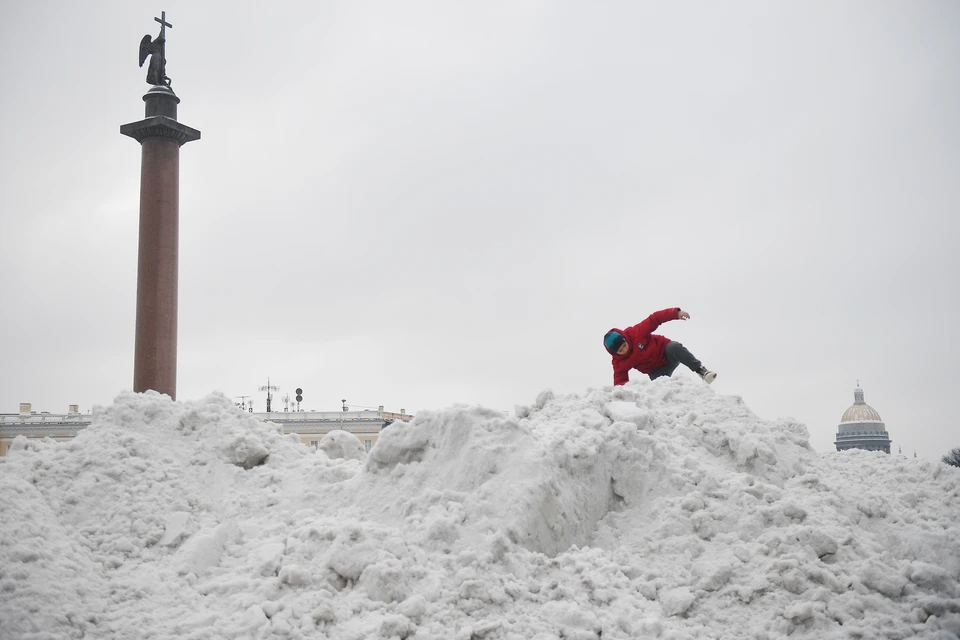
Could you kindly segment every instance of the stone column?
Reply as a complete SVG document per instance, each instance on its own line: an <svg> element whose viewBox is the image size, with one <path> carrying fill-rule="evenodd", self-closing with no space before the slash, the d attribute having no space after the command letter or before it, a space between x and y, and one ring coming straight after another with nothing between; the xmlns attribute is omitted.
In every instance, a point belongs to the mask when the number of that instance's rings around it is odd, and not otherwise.
<svg viewBox="0 0 960 640"><path fill-rule="evenodd" d="M179 147L187 142L200 139L200 132L177 122L177 104L181 101L168 86L153 86L143 98L145 105L145 120L120 126L120 132L139 141L142 147L139 234L139 245L133 391L140 392L152 389L176 399L178 294Z"/></svg>

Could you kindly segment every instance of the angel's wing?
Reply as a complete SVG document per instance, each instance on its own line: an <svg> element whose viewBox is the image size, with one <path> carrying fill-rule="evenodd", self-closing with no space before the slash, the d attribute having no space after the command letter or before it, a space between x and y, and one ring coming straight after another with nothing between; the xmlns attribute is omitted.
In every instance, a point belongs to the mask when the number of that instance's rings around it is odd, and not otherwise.
<svg viewBox="0 0 960 640"><path fill-rule="evenodd" d="M144 36L140 43L139 50L139 66L142 67L147 57L151 54L153 49L151 36L149 34Z"/></svg>

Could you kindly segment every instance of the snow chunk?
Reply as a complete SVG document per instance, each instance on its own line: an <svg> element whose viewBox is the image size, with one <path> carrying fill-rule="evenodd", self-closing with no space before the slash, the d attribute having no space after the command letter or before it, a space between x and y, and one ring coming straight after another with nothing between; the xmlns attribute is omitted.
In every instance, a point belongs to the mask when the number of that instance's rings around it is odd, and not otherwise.
<svg viewBox="0 0 960 640"><path fill-rule="evenodd" d="M331 458L336 459L363 460L366 456L366 451L360 439L355 435L349 432L342 430L332 430L323 436L318 446L318 448L326 453Z"/></svg>
<svg viewBox="0 0 960 640"><path fill-rule="evenodd" d="M864 565L860 572L860 578L864 585L892 598L898 597L902 594L904 587L908 584L908 580L894 571L878 560L870 558Z"/></svg>
<svg viewBox="0 0 960 640"><path fill-rule="evenodd" d="M164 533L158 544L165 546L176 546L187 534L186 527L190 517L189 512L177 511L168 515L164 527Z"/></svg>
<svg viewBox="0 0 960 640"><path fill-rule="evenodd" d="M688 587L676 587L658 595L665 616L678 616L688 611L695 601L696 597Z"/></svg>

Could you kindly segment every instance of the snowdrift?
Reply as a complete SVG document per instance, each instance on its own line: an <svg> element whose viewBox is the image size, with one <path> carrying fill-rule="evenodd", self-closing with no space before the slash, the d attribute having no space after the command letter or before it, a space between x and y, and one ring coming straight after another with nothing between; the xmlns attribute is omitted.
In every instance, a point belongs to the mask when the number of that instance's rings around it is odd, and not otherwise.
<svg viewBox="0 0 960 640"><path fill-rule="evenodd" d="M237 409L222 395L175 403L157 394L122 394L74 440L64 443L18 439L0 468L0 638L400 638L404 639L773 638L956 638L960 628L960 469L869 451L819 454L810 449L806 427L790 420L760 421L739 398L721 395L697 380L678 377L560 397L546 391L512 418L484 408L466 406L418 414L413 423L390 425L368 455L345 432L332 433L317 452Z"/></svg>

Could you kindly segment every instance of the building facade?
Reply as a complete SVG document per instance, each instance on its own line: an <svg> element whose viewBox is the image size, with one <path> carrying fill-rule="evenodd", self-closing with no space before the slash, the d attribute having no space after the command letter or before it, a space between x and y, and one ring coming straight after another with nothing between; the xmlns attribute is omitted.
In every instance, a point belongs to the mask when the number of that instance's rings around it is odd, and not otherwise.
<svg viewBox="0 0 960 640"><path fill-rule="evenodd" d="M367 452L375 444L382 430L395 422L406 423L414 417L403 410L399 413L385 412L382 406L377 410L318 412L312 411L288 412L250 413L262 421L276 423L285 434L296 434L303 444L316 448L324 435L334 430L342 430L356 435ZM69 439L91 424L91 415L78 413L76 405L71 405L68 414L54 414L32 411L30 403L21 404L20 414L0 414L0 456L4 456L15 438L20 435L30 438L49 438L60 441Z"/></svg>
<svg viewBox="0 0 960 640"><path fill-rule="evenodd" d="M21 403L19 414L0 414L0 456L4 456L16 436L22 435L28 438L50 438L57 441L67 440L75 436L79 431L90 424L90 415L79 414L77 405L70 405L69 411L65 414L52 414L48 412L34 412L30 403Z"/></svg>
<svg viewBox="0 0 960 640"><path fill-rule="evenodd" d="M854 448L875 451L882 451L889 454L891 442L889 435L878 412L864 401L864 393L858 385L854 392L854 404L845 411L841 419L836 437L835 445L838 451Z"/></svg>
<svg viewBox="0 0 960 640"><path fill-rule="evenodd" d="M403 410L399 413L385 412L382 406L378 410L319 412L314 411L257 413L250 414L261 420L271 422L280 426L285 434L296 434L302 443L315 449L324 435L334 430L346 431L356 436L368 453L376 442L382 430L396 422L408 422L414 417Z"/></svg>

